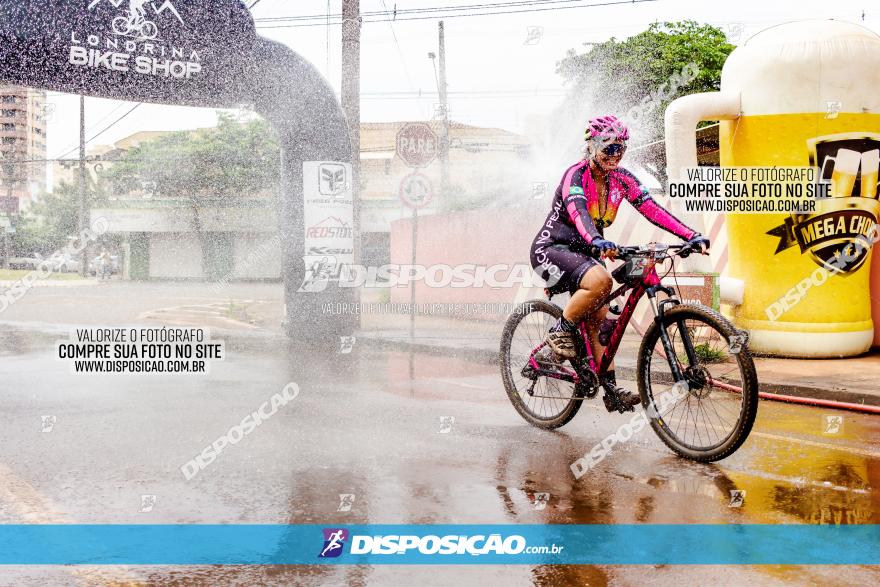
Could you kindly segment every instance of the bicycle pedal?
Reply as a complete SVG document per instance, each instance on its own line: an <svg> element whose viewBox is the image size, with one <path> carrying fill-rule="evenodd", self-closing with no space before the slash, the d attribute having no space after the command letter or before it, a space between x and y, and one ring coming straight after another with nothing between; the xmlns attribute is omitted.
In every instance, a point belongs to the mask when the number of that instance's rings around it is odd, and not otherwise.
<svg viewBox="0 0 880 587"><path fill-rule="evenodd" d="M635 411L633 406L624 403L618 394L612 392L608 393L607 389L602 399L608 412L615 412L624 413L628 411Z"/></svg>

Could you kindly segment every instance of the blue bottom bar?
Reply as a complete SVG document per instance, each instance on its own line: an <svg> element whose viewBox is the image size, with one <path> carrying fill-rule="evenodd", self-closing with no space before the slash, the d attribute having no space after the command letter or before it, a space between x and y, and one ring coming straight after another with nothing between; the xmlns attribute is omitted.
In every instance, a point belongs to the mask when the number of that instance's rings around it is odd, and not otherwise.
<svg viewBox="0 0 880 587"><path fill-rule="evenodd" d="M797 564L880 564L880 525L823 526L815 525L362 525L340 526L300 525L0 525L0 564L149 565L207 565L400 564Z"/></svg>

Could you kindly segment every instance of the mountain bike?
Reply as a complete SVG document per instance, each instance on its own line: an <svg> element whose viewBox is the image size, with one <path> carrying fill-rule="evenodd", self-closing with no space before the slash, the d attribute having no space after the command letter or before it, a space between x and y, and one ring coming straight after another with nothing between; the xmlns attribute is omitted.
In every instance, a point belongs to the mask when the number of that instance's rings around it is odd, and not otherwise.
<svg viewBox="0 0 880 587"><path fill-rule="evenodd" d="M646 294L655 317L640 342L635 373L641 401L652 429L671 450L688 459L705 462L722 459L736 451L749 435L757 413L759 381L748 347L748 333L738 329L719 313L703 304L681 302L673 288L662 285L657 266L695 252L690 245L653 244L618 248L617 258L625 262L611 273L619 287L608 294L605 304L629 292L614 324L602 357L594 357L585 322L579 323L576 338L577 357L566 362L557 357L546 344L545 335L562 314L562 308L548 300L530 300L517 307L507 320L501 339L500 360L503 381L508 396L518 413L529 423L542 429L556 429L571 421L585 400L594 397L600 389L600 376L608 370L639 300Z"/></svg>

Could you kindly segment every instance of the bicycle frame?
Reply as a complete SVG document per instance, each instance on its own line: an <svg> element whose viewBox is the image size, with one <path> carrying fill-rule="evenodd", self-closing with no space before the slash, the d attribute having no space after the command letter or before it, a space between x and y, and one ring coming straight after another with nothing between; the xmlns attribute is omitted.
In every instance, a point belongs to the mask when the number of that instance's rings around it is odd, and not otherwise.
<svg viewBox="0 0 880 587"><path fill-rule="evenodd" d="M621 295L628 289L632 288L627 298L604 352L597 362L588 333L586 320L579 322L578 328L585 345L590 368L599 375L604 374L608 369L613 360L628 324L634 314L637 304L650 288L660 285L660 281L653 264L643 279L634 286L623 284L611 293L605 301L605 303ZM648 297L654 297L656 291L652 290Z"/></svg>
<svg viewBox="0 0 880 587"><path fill-rule="evenodd" d="M656 270L656 261L650 259L641 280L635 283L627 282L621 285L607 296L603 303L607 303L631 289L609 341L602 355L597 362L588 333L586 320L579 322L578 329L585 346L587 363L590 369L599 376L607 372L615 356L624 333L635 311L636 306L643 296L648 294L656 318L662 316L662 306L668 301L663 299L658 306L655 300L658 291L665 292L673 303L678 303L673 290L662 285ZM530 352L529 362L534 369L543 376L564 380L569 380L578 383L585 379L579 372L576 362L572 361L575 370L571 371L560 365L562 372L553 372L542 368L535 359L535 354L547 343L543 342ZM666 353L674 356L671 343L665 330L661 328L661 337ZM676 380L681 380L683 376L675 360L669 362ZM694 352L688 339L685 344L687 354L692 363L696 361Z"/></svg>

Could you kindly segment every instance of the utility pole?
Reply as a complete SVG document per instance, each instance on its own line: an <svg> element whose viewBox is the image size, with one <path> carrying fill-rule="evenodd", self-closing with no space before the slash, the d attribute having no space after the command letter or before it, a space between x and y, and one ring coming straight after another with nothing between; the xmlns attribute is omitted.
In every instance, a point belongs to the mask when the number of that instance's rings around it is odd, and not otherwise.
<svg viewBox="0 0 880 587"><path fill-rule="evenodd" d="M445 44L444 23L441 19L438 24L439 34L439 75L438 88L442 118L442 124L440 136L440 146L441 180L441 194L448 197L449 185L449 122L447 92L446 71L446 55Z"/></svg>
<svg viewBox="0 0 880 587"><path fill-rule="evenodd" d="M79 235L82 236L86 223L86 199L87 195L85 157L85 106L84 95L80 95L80 133L79 156L79 206L78 221ZM88 246L82 248L80 273L83 277L87 277L88 273Z"/></svg>
<svg viewBox="0 0 880 587"><path fill-rule="evenodd" d="M4 161L4 173L9 184L7 192L7 202L11 210L13 198L15 197L14 191L18 178L16 175L18 167L16 161L17 154L14 145L13 147L8 162ZM0 227L3 232L3 268L9 268L8 262L10 254L8 227L7 229L5 221ZM5 218L8 218L11 227L13 215L11 211L5 213Z"/></svg>
<svg viewBox="0 0 880 587"><path fill-rule="evenodd" d="M360 42L361 22L359 6L359 0L342 0L342 14L341 97L341 104L349 125L352 148L352 175L351 182L353 202L353 232L355 236L354 251L354 262L359 264L361 251L360 240L360 217L361 213L359 196L360 176Z"/></svg>
<svg viewBox="0 0 880 587"><path fill-rule="evenodd" d="M326 25L326 70L328 77L330 70L330 54L331 44L330 40L331 22L331 0L327 0Z"/></svg>

